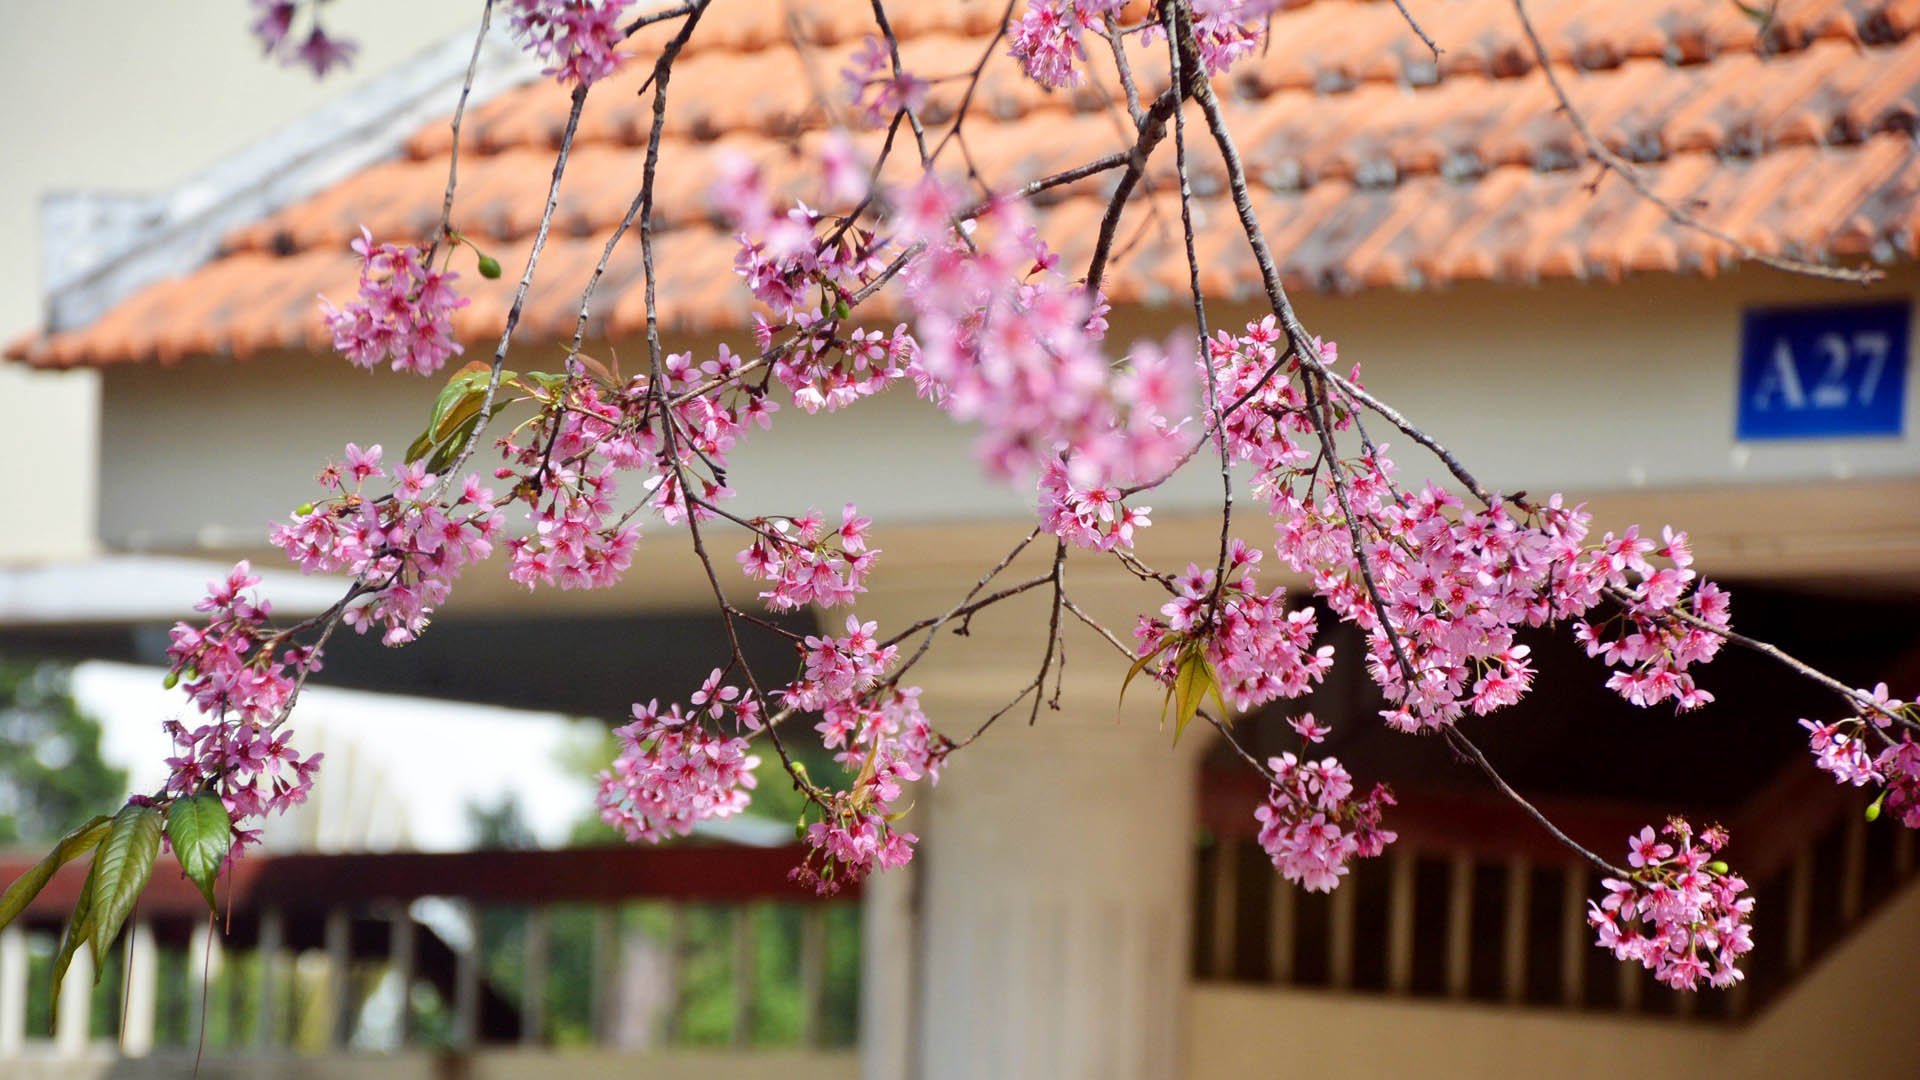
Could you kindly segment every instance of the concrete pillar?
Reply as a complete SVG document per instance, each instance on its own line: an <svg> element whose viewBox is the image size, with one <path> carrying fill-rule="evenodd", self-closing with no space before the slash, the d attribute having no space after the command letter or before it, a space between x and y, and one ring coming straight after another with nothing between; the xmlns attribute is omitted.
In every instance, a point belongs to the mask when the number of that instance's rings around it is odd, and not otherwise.
<svg viewBox="0 0 1920 1080"><path fill-rule="evenodd" d="M1116 727L1110 694L1071 700L1078 717L1044 716L1042 726L1027 728L1023 717L970 748L933 795L938 820L925 842L921 988L920 1075L929 1080L996 1077L1171 1078L1176 1072L1181 990L1187 979L1193 820L1191 762L1172 752L1153 724L1134 716Z"/></svg>
<svg viewBox="0 0 1920 1080"><path fill-rule="evenodd" d="M1176 751L1158 725L1160 696L1150 680L1137 680L1123 715L1117 698L1127 664L1111 647L1069 620L1067 669L1059 712L1043 706L1032 727L1025 704L1004 716L978 742L953 756L938 787L913 792L914 807L901 824L921 836L912 879L876 879L867 900L867 1077L1038 1079L1163 1080L1177 1075L1183 992L1188 976L1196 756L1206 740L1196 728ZM947 637L907 681L920 685L928 718L952 737L962 739L1034 677L1045 641L1047 589L1031 591L1032 602L976 621L968 638ZM884 596L859 608L881 618L881 632L939 608L922 581L920 598ZM1074 598L1092 606L1100 591L1090 582L1074 589ZM911 973L902 974L901 941L912 940ZM1122 615L1107 623L1124 635L1132 623ZM903 1067L899 1025L909 1025ZM900 983L910 984L911 1000L900 1000ZM972 583L958 583L948 606ZM1005 579L1023 579L1018 566Z"/></svg>

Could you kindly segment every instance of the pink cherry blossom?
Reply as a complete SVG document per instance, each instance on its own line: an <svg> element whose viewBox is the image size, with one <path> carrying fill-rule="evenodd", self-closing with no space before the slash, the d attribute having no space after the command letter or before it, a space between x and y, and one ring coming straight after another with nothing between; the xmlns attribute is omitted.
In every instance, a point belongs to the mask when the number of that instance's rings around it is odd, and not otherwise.
<svg viewBox="0 0 1920 1080"><path fill-rule="evenodd" d="M619 20L633 0L509 0L505 5L513 33L522 39L528 52L550 65L541 72L564 84L589 85L616 72L624 58L617 48L626 36Z"/></svg>
<svg viewBox="0 0 1920 1080"><path fill-rule="evenodd" d="M320 304L335 349L358 367L370 368L389 360L393 370L429 375L439 370L451 356L461 353L463 347L452 336L451 313L470 303L451 288L459 274L429 267L427 251L409 245L376 244L365 227L351 246L361 259L359 296L341 311L322 296Z"/></svg>
<svg viewBox="0 0 1920 1080"><path fill-rule="evenodd" d="M1649 826L1630 840L1630 875L1603 879L1606 896L1589 904L1588 923L1596 930L1596 943L1624 961L1639 963L1672 989L1694 990L1704 980L1716 988L1729 987L1744 977L1735 962L1753 947L1749 919L1754 902L1743 879L1712 858L1726 842L1725 831L1715 827L1696 834L1686 820L1674 818L1660 832L1672 842L1661 841Z"/></svg>

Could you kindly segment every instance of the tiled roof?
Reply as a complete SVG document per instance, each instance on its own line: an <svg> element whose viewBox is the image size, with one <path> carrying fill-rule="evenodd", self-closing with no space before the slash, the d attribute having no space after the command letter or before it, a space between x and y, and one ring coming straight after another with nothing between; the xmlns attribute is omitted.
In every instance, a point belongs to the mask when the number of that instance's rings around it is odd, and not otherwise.
<svg viewBox="0 0 1920 1080"><path fill-rule="evenodd" d="M1412 0L1413 10L1444 50L1437 63L1387 0L1307 0L1275 16L1269 49L1242 62L1221 84L1283 272L1295 288L1422 288L1460 280L1612 279L1630 272L1713 272L1732 255L1725 245L1674 224L1615 177L1596 185L1525 46L1508 0ZM1580 110L1620 154L1640 163L1658 191L1756 249L1812 257L1906 259L1920 246L1920 179L1914 137L1920 93L1920 0L1783 0L1766 28L1729 0L1537 0L1535 19ZM760 159L779 182L796 183L825 122L815 91L834 93L844 58L870 28L868 6L844 0L722 5L676 67L658 194L661 316L676 327L710 329L742 324L750 301L730 270L734 244L710 218L704 195L715 154L739 150ZM363 222L381 239L423 238L437 225L449 132L442 122L419 131L402 155L229 235L218 258L188 276L147 286L93 323L15 345L14 357L47 366L115 363L322 345L315 295L351 295L357 270L346 244ZM638 60L591 93L522 332L534 339L571 335L579 288L638 185L651 100L637 93L650 65ZM568 102L564 90L545 80L497 96L468 115L455 223L514 270L536 226ZM1127 146L1109 59L1079 90L1046 93L999 55L988 64L965 129L973 161L996 186L1038 176ZM1107 285L1119 303L1173 299L1186 281L1170 200L1171 139L1156 156L1132 233ZM999 3L913 0L893 15L908 66L931 75L968 71L986 46ZM1251 288L1211 148L1193 154L1206 286L1226 296ZM1045 230L1071 265L1085 260L1111 174L1047 192ZM619 337L643 325L637 243L625 243L602 285L593 331ZM516 273L497 283L464 275L475 301L457 319L460 333L478 338L499 327ZM927 115L936 130L954 108L964 80L937 83ZM635 51L649 56L672 26L655 26ZM1143 76L1163 66L1157 50L1134 63ZM895 153L903 177L914 155Z"/></svg>

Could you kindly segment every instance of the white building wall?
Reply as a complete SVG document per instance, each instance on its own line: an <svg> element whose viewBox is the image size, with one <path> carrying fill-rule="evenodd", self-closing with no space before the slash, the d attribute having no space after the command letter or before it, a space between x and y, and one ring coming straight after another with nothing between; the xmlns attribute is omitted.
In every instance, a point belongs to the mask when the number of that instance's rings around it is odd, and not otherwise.
<svg viewBox="0 0 1920 1080"><path fill-rule="evenodd" d="M38 200L50 191L86 189L145 194L163 191L207 165L474 22L480 5L456 0L338 0L327 5L330 28L361 39L362 49L351 70L317 82L307 73L259 61L244 0L169 4L92 0L86 3L17 3L5 5L0 53L0 218L0 342L30 332L40 321ZM77 557L94 548L98 380L91 372L40 373L0 364L0 489L8 493L0 523L0 563Z"/></svg>
<svg viewBox="0 0 1920 1080"><path fill-rule="evenodd" d="M1902 437L1743 444L1734 439L1740 315L1747 305L1863 299L1863 293L1755 269L1713 281L1653 276L1614 286L1559 283L1537 288L1466 286L1434 294L1375 293L1349 298L1305 296L1300 303L1311 328L1339 341L1342 366L1362 362L1366 384L1448 445L1493 489L1584 496L1598 492L1920 477L1920 379L1909 379L1906 432ZM312 472L349 439L402 448L421 427L440 380L363 373L334 358L284 355L109 372L103 402L101 536L113 548L172 550L255 546L266 523L312 494ZM729 477L746 512L830 509L851 498L881 522L916 523L1023 517L1032 494L984 480L970 452L971 433L940 418L904 388L841 413L809 417L789 407L736 452ZM1180 510L1205 511L1216 496L1206 469L1197 469L1147 500L1163 517ZM1409 473L1431 473L1433 463L1406 438L1372 418L1369 428ZM1165 309L1115 316L1114 340L1164 336L1171 313ZM1912 297L1920 288L1920 274L1904 268L1865 296ZM239 451L209 453L204 422L220 416L223 442ZM1249 311L1216 304L1213 324L1234 327ZM522 345L513 363L531 367L552 348ZM711 348L711 341L669 341L669 348Z"/></svg>

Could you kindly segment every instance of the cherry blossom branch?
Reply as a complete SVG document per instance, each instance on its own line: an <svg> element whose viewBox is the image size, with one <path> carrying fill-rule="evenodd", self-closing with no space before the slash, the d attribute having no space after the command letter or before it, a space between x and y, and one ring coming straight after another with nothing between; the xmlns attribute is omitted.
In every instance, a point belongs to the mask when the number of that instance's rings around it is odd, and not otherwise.
<svg viewBox="0 0 1920 1080"><path fill-rule="evenodd" d="M1188 174L1184 100L1174 108L1175 160L1183 240L1199 348L1203 361L1209 346L1210 335L1201 283L1191 206L1192 192ZM1226 584L1234 500L1230 458L1226 443L1224 418L1212 428L1218 452L1222 490L1221 517L1216 569L1209 604L1208 620L1217 619L1221 596ZM1191 26L1182 24L1186 16L1178 4L1167 4L1162 10L1167 39L1171 89L1178 88L1184 98L1187 79L1202 80L1206 77L1197 52L1188 53L1188 43L1192 41ZM1203 386L1208 409L1218 415L1219 407L1218 381L1208 364Z"/></svg>
<svg viewBox="0 0 1920 1080"><path fill-rule="evenodd" d="M1864 285L1883 279L1884 273L1872 267L1845 268L1762 252L1722 229L1705 222L1655 190L1642 171L1615 152L1593 130L1576 106L1553 68L1551 54L1537 32L1523 0L1512 0L1512 5L1524 31L1532 53L1562 110L1576 131L1591 158L1601 166L1603 176L1608 171L1620 176L1640 197L1662 210L1672 222L1725 244L1743 259L1787 272L1823 279Z"/></svg>
<svg viewBox="0 0 1920 1080"><path fill-rule="evenodd" d="M673 64L705 12L711 0L696 0L677 35L667 43L653 70L652 118L643 170L638 212L650 372L649 391L659 406L665 456L683 496L691 492L678 448L677 418L665 397L665 377L659 328L653 237L653 198ZM698 509L689 500L685 515L690 541L718 605L733 658L756 701L768 700L746 656L738 632L735 610L728 601L700 530ZM764 728L792 783L811 802L827 809L829 800L806 776L786 747L776 725L769 724Z"/></svg>
<svg viewBox="0 0 1920 1080"><path fill-rule="evenodd" d="M1768 657L1786 668L1843 698L1850 706L1863 713L1874 713L1911 730L1920 732L1920 725L1899 711L1887 708L1866 694L1787 652L1772 643L1757 639L1701 618L1680 606L1675 606L1662 614L1688 626L1714 634L1729 642ZM1611 587L1605 590L1607 596L1625 609L1632 610L1636 605L1635 597L1621 589Z"/></svg>
<svg viewBox="0 0 1920 1080"><path fill-rule="evenodd" d="M1112 244L1125 206L1145 170L1149 156L1165 135L1167 123L1181 102L1179 86L1172 86L1155 100L1139 124L1138 136L1125 158L1126 171L1121 176L1102 216L1086 279L1088 292L1097 293L1101 287Z"/></svg>
<svg viewBox="0 0 1920 1080"><path fill-rule="evenodd" d="M704 4L695 0L690 0L670 8L663 9L640 16L626 24L622 31L623 37L630 37L644 27L672 19L690 15Z"/></svg>
<svg viewBox="0 0 1920 1080"><path fill-rule="evenodd" d="M1404 0L1393 0L1396 8L1408 26L1430 50L1433 59L1437 62L1441 56L1442 50L1435 41L1424 29L1406 6Z"/></svg>
<svg viewBox="0 0 1920 1080"><path fill-rule="evenodd" d="M929 166L938 159L947 144L956 137L967 116L985 66L996 55L999 44L1005 37L1017 0L1008 0L994 32L970 73L965 90L957 107L951 126L926 160Z"/></svg>
<svg viewBox="0 0 1920 1080"><path fill-rule="evenodd" d="M450 124L451 138L449 153L448 179L443 199L441 220L425 260L431 263L438 246L450 233L458 171L463 117L477 73L478 64L489 29L494 0L483 0L481 18L473 49Z"/></svg>
<svg viewBox="0 0 1920 1080"><path fill-rule="evenodd" d="M1476 766L1501 793L1530 816L1558 842L1590 863L1604 873L1620 878L1630 877L1629 871L1616 866L1571 838L1534 805L1509 784L1475 743L1456 726L1446 728L1446 737L1450 745Z"/></svg>
<svg viewBox="0 0 1920 1080"><path fill-rule="evenodd" d="M549 235L558 200L558 191L567 166L588 91L588 85L582 82L572 92L569 112L552 171L547 197L522 276L517 286L505 320L500 340L491 359L489 376L476 422L449 467L443 472L438 491L444 491L451 477L457 475L476 449L491 419L505 361L539 262Z"/></svg>
<svg viewBox="0 0 1920 1080"><path fill-rule="evenodd" d="M1046 645L1039 670L1010 701L989 716L967 737L957 742L950 742L949 750L964 749L982 736L999 720L1029 696L1033 697L1028 724L1035 725L1045 695L1044 686L1046 678L1053 666L1060 641L1059 628L1064 599L1064 571L1066 556L1066 543L1060 539L1057 543L1051 572L1037 583L1053 583L1053 591ZM1057 693L1053 703L1055 710L1059 707Z"/></svg>
<svg viewBox="0 0 1920 1080"><path fill-rule="evenodd" d="M1192 87L1225 164L1235 208L1262 274L1263 284L1275 313L1289 337L1290 348L1316 376L1328 373L1313 338L1300 326L1276 270L1261 226L1253 210L1238 149L1208 82L1197 78ZM1326 385L1310 377L1303 379L1312 424L1319 437L1337 499L1341 507L1353 557L1374 612L1402 678L1402 699L1411 699L1419 682L1375 579L1361 537L1361 529L1334 443L1331 416L1322 414L1321 407L1330 408L1323 392ZM1450 726L1449 737L1499 789L1543 825L1556 839L1598 866L1610 870L1612 865L1570 838L1508 784L1464 734ZM1183 34L1191 41L1191 23L1181 26ZM1314 405L1318 394L1322 406Z"/></svg>
<svg viewBox="0 0 1920 1080"><path fill-rule="evenodd" d="M887 47L893 75L897 81L905 77L897 38L886 14L883 0L871 0L871 7L876 25ZM914 135L919 158L923 167L930 165L931 161L924 128L915 110L904 103L898 113L905 116ZM890 146L893 135L889 131L888 141Z"/></svg>

